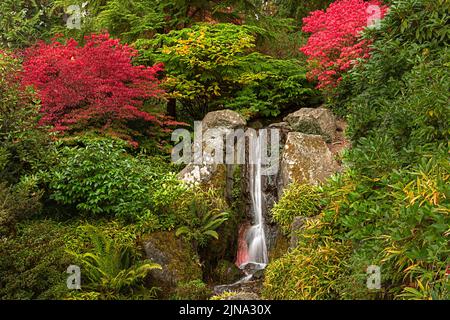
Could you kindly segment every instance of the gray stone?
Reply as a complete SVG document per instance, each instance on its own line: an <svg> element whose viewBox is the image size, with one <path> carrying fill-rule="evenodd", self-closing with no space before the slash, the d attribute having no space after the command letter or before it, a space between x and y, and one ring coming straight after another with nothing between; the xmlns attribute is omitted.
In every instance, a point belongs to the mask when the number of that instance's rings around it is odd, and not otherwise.
<svg viewBox="0 0 450 320"><path fill-rule="evenodd" d="M216 173L218 169L218 164L198 164L190 163L181 171L177 174L178 179L183 181L189 185L202 184L212 180Z"/></svg>
<svg viewBox="0 0 450 320"><path fill-rule="evenodd" d="M288 122L280 122L269 125L268 129L278 129L280 133L281 143L283 144L286 142L287 136L289 132L293 131Z"/></svg>
<svg viewBox="0 0 450 320"><path fill-rule="evenodd" d="M317 185L324 181L339 170L339 166L321 136L305 134L297 132L290 132L288 136L283 152L280 168L280 188L281 190L294 181L315 185Z"/></svg>
<svg viewBox="0 0 450 320"><path fill-rule="evenodd" d="M208 113L202 121L202 132L203 136L201 142L194 141L191 151L200 150L200 146L203 152L201 153L202 159L198 159L193 163L188 164L178 175L178 179L182 180L188 184L203 184L213 179L222 164L217 164L213 161L214 155L214 150L213 146L218 142L216 135L222 137L223 154L225 155L226 141L225 137L237 129L244 129L246 125L246 121L241 115L234 111L230 110L221 110ZM211 129L215 130L213 135L209 135L205 132Z"/></svg>
<svg viewBox="0 0 450 320"><path fill-rule="evenodd" d="M336 119L332 112L328 109L324 108L303 108L288 115L283 121L288 122L293 131L301 132L308 134L315 134L323 136L327 142L331 142L335 137L336 129Z"/></svg>
<svg viewBox="0 0 450 320"><path fill-rule="evenodd" d="M246 126L246 122L244 118L238 113L234 111L230 110L218 110L220 111L209 112L204 118L202 122L203 130L206 130L212 128L223 128L232 129L243 128Z"/></svg>

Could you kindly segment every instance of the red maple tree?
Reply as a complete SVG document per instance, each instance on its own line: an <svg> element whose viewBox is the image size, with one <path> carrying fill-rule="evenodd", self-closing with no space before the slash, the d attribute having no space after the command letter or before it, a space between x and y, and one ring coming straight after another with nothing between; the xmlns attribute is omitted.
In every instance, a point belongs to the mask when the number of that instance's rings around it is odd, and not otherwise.
<svg viewBox="0 0 450 320"><path fill-rule="evenodd" d="M319 10L311 12L309 16L303 19L303 31L311 34L306 45L299 49L307 56L310 67L310 71L308 75L310 79L318 80L318 88L327 90L336 87L338 83L342 80L342 74L352 68L360 58L365 59L369 58L370 54L370 46L371 40L361 39L361 31L369 25L375 23L374 18L382 18L387 11L387 7L383 5L377 0L363 1L365 0L339 0L334 2L325 10ZM376 13L379 13L379 17L376 17Z"/></svg>
<svg viewBox="0 0 450 320"><path fill-rule="evenodd" d="M163 65L159 64L149 67L132 65L132 58L137 55L137 51L127 45L120 44L119 40L113 39L107 34L99 34L86 37L86 44L82 47L73 39L63 42L56 38L49 44L42 42L26 50L23 68L23 84L34 86L41 100L41 106L42 117L40 121L40 125L51 125L55 131L64 132L84 131L90 129L96 129L105 130L128 139L135 134L129 127L130 123L143 122L147 127L158 128L164 125L165 118L161 116L144 112L144 102L151 98L159 98L164 93L159 88L158 73L163 70Z"/></svg>

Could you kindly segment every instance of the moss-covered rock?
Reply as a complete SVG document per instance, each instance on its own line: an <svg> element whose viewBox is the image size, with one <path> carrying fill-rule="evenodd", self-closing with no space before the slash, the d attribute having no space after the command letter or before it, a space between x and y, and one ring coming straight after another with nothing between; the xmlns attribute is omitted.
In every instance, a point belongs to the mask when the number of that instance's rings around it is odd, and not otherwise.
<svg viewBox="0 0 450 320"><path fill-rule="evenodd" d="M237 281L242 277L243 277L242 271L232 262L225 260L220 260L217 266L214 270L213 274L214 280L218 283L224 284L233 283Z"/></svg>
<svg viewBox="0 0 450 320"><path fill-rule="evenodd" d="M269 253L269 261L272 261L279 258L285 254L289 249L289 240L287 237L280 233L278 233L275 239L275 243L273 245L269 250L268 255Z"/></svg>
<svg viewBox="0 0 450 320"><path fill-rule="evenodd" d="M227 170L218 170L217 175L209 183L204 185L205 188L213 188L217 189L220 196L223 196L223 200L229 207L225 209L230 213L228 220L218 228L219 239L211 239L207 246L200 251L200 255L204 265L205 275L216 282L216 268L221 260L234 261L237 251L237 240L239 226L245 217L244 202L242 189L241 172L240 165L230 166L223 168ZM217 280L220 284L222 280Z"/></svg>
<svg viewBox="0 0 450 320"><path fill-rule="evenodd" d="M294 181L306 184L318 185L340 169L332 154L321 136L305 134L297 132L290 132L288 136L283 152L281 164L281 182L282 189Z"/></svg>
<svg viewBox="0 0 450 320"><path fill-rule="evenodd" d="M285 117L284 121L288 122L292 129L295 131L303 133L316 135L320 135L328 142L333 141L336 131L336 121L335 117L331 111L327 109L323 108L303 108Z"/></svg>
<svg viewBox="0 0 450 320"><path fill-rule="evenodd" d="M202 271L197 253L194 250L191 245L176 237L174 232L159 232L148 235L144 238L143 245L147 258L161 265L163 270L152 270L149 277L149 280L152 286L160 287L162 297L168 297L176 288L178 283L186 283L195 280L202 279Z"/></svg>

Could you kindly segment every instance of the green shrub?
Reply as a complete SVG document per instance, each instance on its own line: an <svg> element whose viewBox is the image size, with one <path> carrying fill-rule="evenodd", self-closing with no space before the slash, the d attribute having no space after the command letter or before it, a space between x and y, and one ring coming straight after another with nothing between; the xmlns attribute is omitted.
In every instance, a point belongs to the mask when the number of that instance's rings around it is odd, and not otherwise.
<svg viewBox="0 0 450 320"><path fill-rule="evenodd" d="M131 43L140 38L145 38L149 37L158 31L163 31L167 23L167 16L163 11L160 4L157 4L156 1L147 1L113 0L107 2L99 14L95 19L99 29L106 29L114 37L119 38L126 43Z"/></svg>
<svg viewBox="0 0 450 320"><path fill-rule="evenodd" d="M0 183L0 240L3 236L7 236L15 231L16 223L35 214L40 212L42 206L40 200L43 193L37 190L34 179L23 179L22 182L13 187L8 187L5 183Z"/></svg>
<svg viewBox="0 0 450 320"><path fill-rule="evenodd" d="M46 167L48 162L52 157L50 138L44 128L37 128L39 113L39 103L32 92L21 88L20 77L21 68L20 63L13 54L6 52L0 51L0 181L4 181L10 184L16 184L24 174L33 174L41 168Z"/></svg>
<svg viewBox="0 0 450 320"><path fill-rule="evenodd" d="M379 298L398 299L448 299L449 286L445 274L445 269L449 262L448 232L450 223L449 212L449 191L448 182L450 169L448 160L450 81L448 69L450 64L448 23L450 6L447 1L420 0L416 1L394 1L379 30L366 31L375 39L371 59L353 69L344 81L348 86L341 87L340 97L335 104L343 106L348 115L349 125L347 132L352 140L353 147L346 155L344 161L350 169L343 175L334 179L326 189L324 195L325 203L324 220L331 228L315 233L314 242L319 242L329 238L337 238L351 243L353 250L347 261L348 275L339 280L336 286L340 298L365 298L364 277L360 271L370 265L379 265L382 271L382 289L374 295Z"/></svg>
<svg viewBox="0 0 450 320"><path fill-rule="evenodd" d="M392 172L379 178L364 177L351 172L333 182L329 187L328 197L329 203L324 213L324 221L330 225L330 230L326 232L319 232L315 235L316 239L335 237L352 242L353 252L346 263L350 275L339 283L340 297L353 299L367 297L364 293L364 278L360 271L371 265L379 265L382 271L382 290L376 293L379 298L403 298L410 297L413 290L419 291L415 298L444 299L448 296L449 289L445 274L445 270L449 263L449 249L447 236L450 223L448 194L449 190L448 183L450 168L444 151L440 158L433 158L411 168Z"/></svg>
<svg viewBox="0 0 450 320"><path fill-rule="evenodd" d="M297 183L294 182L284 190L283 194L279 201L275 205L272 210L272 216L274 221L281 227L282 231L286 234L290 232L292 223L295 217L299 216L304 217L312 217L320 213L321 195L320 191L318 187Z"/></svg>
<svg viewBox="0 0 450 320"><path fill-rule="evenodd" d="M283 17L287 17L294 18L297 22L297 23L301 24L303 18L307 16L311 12L317 10L322 10L328 7L332 0L276 0L275 2L277 6L278 10L277 14Z"/></svg>
<svg viewBox="0 0 450 320"><path fill-rule="evenodd" d="M0 35L0 46L8 48L24 47L29 45L44 37L48 36L49 29L54 21L51 16L51 7L52 1L46 0L3 0L0 4L0 12L2 13L0 21L0 28L2 31Z"/></svg>
<svg viewBox="0 0 450 320"><path fill-rule="evenodd" d="M305 300L328 299L336 299L339 297L335 289L337 279L345 274L344 260L347 258L349 249L347 245L336 241L327 241L323 244L316 246L300 246L276 260L271 262L266 269L263 289L262 294L264 298L278 300Z"/></svg>
<svg viewBox="0 0 450 320"><path fill-rule="evenodd" d="M16 236L3 239L0 242L0 299L64 299L68 293L66 283L67 275L66 271L69 265L73 264L69 256L65 251L65 239L71 232L71 226L65 226L60 223L49 220L42 220L38 221L30 221L19 224L18 230Z"/></svg>
<svg viewBox="0 0 450 320"><path fill-rule="evenodd" d="M171 173L160 159L150 158L143 156L132 157L126 153L125 144L118 140L99 138L81 138L78 146L64 146L59 151L57 161L49 173L43 173L44 180L48 183L50 198L60 204L75 206L77 210L90 214L99 215L111 215L130 220L137 220L154 219L156 214L163 215L165 209L184 192L184 188L176 178L175 174Z"/></svg>

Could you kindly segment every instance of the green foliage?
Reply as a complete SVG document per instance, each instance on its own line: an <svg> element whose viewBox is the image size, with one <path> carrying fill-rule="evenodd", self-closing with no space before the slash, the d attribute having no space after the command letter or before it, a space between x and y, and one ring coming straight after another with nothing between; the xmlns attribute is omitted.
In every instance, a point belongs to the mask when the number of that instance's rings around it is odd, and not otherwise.
<svg viewBox="0 0 450 320"><path fill-rule="evenodd" d="M211 189L204 191L198 187L188 191L182 198L177 214L180 218L181 227L177 228L176 235L178 236L182 236L189 242L193 241L200 246L205 246L210 238L218 239L220 234L216 231L229 217L229 213L225 211L227 206L217 193L217 190Z"/></svg>
<svg viewBox="0 0 450 320"><path fill-rule="evenodd" d="M255 34L262 31L258 27L240 26L229 24L197 24L189 28L171 32L165 35L157 35L153 40L140 40L135 44L141 52L141 62L149 63L164 62L167 74L164 86L168 93L168 97L177 100L182 111L196 119L202 117L210 110L225 108L237 109L248 117L259 115L268 116L277 116L283 109L305 105L308 99L316 93L306 81L305 71L301 65L293 60L282 61L255 52Z"/></svg>
<svg viewBox="0 0 450 320"><path fill-rule="evenodd" d="M302 24L302 18L306 17L310 12L317 10L321 10L327 8L328 6L334 0L273 0L277 8L277 15L284 17L294 18L298 24Z"/></svg>
<svg viewBox="0 0 450 320"><path fill-rule="evenodd" d="M48 36L50 28L53 22L51 11L52 0L2 0L0 4L0 30L3 30L0 34L0 47L9 48L20 48L32 44L38 40Z"/></svg>
<svg viewBox="0 0 450 320"><path fill-rule="evenodd" d="M43 128L37 128L37 123L39 108L39 104L31 92L21 90L20 80L19 76L21 71L20 63L12 54L5 52L0 52L0 181L5 181L11 184L17 183L24 174L33 174L47 163L52 156L50 138Z"/></svg>
<svg viewBox="0 0 450 320"><path fill-rule="evenodd" d="M193 280L193 281L181 283L176 287L175 293L173 297L174 300L207 300L210 295L211 297L212 291L202 280Z"/></svg>
<svg viewBox="0 0 450 320"><path fill-rule="evenodd" d="M169 172L167 168L160 159L154 159L143 156L133 157L126 153L125 144L118 140L85 137L78 140L80 146L66 146L59 149L57 161L49 173L43 173L44 180L48 183L50 198L61 204L75 206L77 210L90 214L111 214L117 217L135 221L139 220L154 219L156 214L164 215L164 208L172 203L185 190L174 174Z"/></svg>
<svg viewBox="0 0 450 320"><path fill-rule="evenodd" d="M312 217L320 213L321 195L318 187L297 183L293 183L286 189L285 189L281 198L275 205L272 210L272 216L274 221L281 227L283 232L286 234L290 233L292 223L295 217L299 216L306 217Z"/></svg>
<svg viewBox="0 0 450 320"><path fill-rule="evenodd" d="M241 62L241 66L244 71L240 76L238 82L243 87L231 97L223 102L225 107L239 111L248 118L258 115L266 117L274 117L279 116L282 111L303 107L312 102L315 92L306 80L305 70L300 62L296 60L279 60L257 53L247 55L245 60Z"/></svg>
<svg viewBox="0 0 450 320"><path fill-rule="evenodd" d="M115 299L120 298L120 294L128 293L137 288L143 289L142 285L145 278L149 272L154 269L161 269L161 266L148 260L139 261L139 256L135 249L135 247L126 242L122 242L102 232L102 230L93 226L86 225L79 227L81 232L85 232L90 239L90 245L87 250L67 251L81 263L83 278L84 276L88 283L82 286L82 290L86 290L89 292L97 292L101 294L96 299ZM154 292L154 287L150 291L150 297Z"/></svg>
<svg viewBox="0 0 450 320"><path fill-rule="evenodd" d="M166 24L165 14L158 5L159 1L113 0L107 2L98 16L96 21L99 29L106 29L114 37L120 38L124 43L131 43L140 38L149 38L158 31L163 31L163 28Z"/></svg>
<svg viewBox="0 0 450 320"><path fill-rule="evenodd" d="M375 38L373 54L370 60L352 71L346 81L351 89L341 101L349 115L349 134L353 140L353 148L346 157L346 161L354 170L335 185L334 195L341 199L334 205L339 211L335 227L343 237L350 239L357 245L354 256L350 260L355 269L361 260L378 262L382 268L385 294L395 298L447 299L449 290L444 271L449 262L448 234L450 222L449 213L449 190L448 183L450 168L448 163L449 115L450 60L448 24L450 6L448 1L395 1L379 30L370 30L368 35Z"/></svg>
<svg viewBox="0 0 450 320"><path fill-rule="evenodd" d="M51 156L49 136L42 129L36 128L38 113L38 105L34 100L31 92L21 90L19 76L21 70L19 62L12 54L5 52L0 52L0 236L6 235L14 231L17 222L40 211L41 205L39 201L42 194L37 185L37 181L33 174L44 166Z"/></svg>
<svg viewBox="0 0 450 320"><path fill-rule="evenodd" d="M242 276L242 271L232 262L225 260L220 260L217 264L217 265L214 269L212 275L214 278L215 282L223 284L232 283L233 283L239 280Z"/></svg>
<svg viewBox="0 0 450 320"><path fill-rule="evenodd" d="M16 236L4 239L0 243L0 299L64 299L68 293L66 282L67 276L66 269L72 262L68 254L64 251L65 243L64 238L72 233L71 226L55 222L51 220L41 220L37 221L32 221L20 224Z"/></svg>
<svg viewBox="0 0 450 320"><path fill-rule="evenodd" d="M106 28L109 33L125 42L131 43L139 39L148 39L153 37L156 32L163 33L189 26L196 22L202 21L229 22L237 22L242 20L243 15L253 16L258 11L252 1L233 0L221 1L198 0L194 1L182 0L127 0L123 1L113 0L92 0L88 2L81 0L53 0L52 13L61 23L54 25L52 33L61 33L68 37L74 38L82 42L84 37L90 33L102 31ZM65 12L70 5L78 5L82 8L81 29L67 29L62 21L68 16Z"/></svg>
<svg viewBox="0 0 450 320"><path fill-rule="evenodd" d="M212 300L216 300L214 301L223 300L227 300L232 297L237 295L238 293L239 292L234 292L226 291L218 295L215 295L209 299Z"/></svg>
<svg viewBox="0 0 450 320"><path fill-rule="evenodd" d="M383 290L379 294L383 296L402 298L401 290L419 289L426 286L429 299L445 299L448 294L448 283L446 282L445 269L449 262L449 252L447 236L450 224L448 194L449 190L448 183L450 168L444 156L437 163L435 159L425 160L413 169L394 171L380 178L368 178L351 173L347 176L335 181L330 188L331 192L330 209L325 212L326 221L334 226L331 234L353 242L354 246L354 253L348 260L348 267L351 272L353 280L344 282L343 296L348 296L354 290L357 272L371 264L379 265L382 269ZM359 280L359 286L364 285Z"/></svg>
<svg viewBox="0 0 450 320"><path fill-rule="evenodd" d="M36 188L36 180L24 178L21 182L13 187L9 187L5 184L0 183L0 239L4 236L9 234L15 231L16 223L35 214L40 212L42 206L39 200L43 193Z"/></svg>
<svg viewBox="0 0 450 320"><path fill-rule="evenodd" d="M96 17L100 14L102 7L109 1L105 0L92 0L88 1L80 0L52 0L51 9L51 15L56 22L51 25L50 33L53 35L58 35L67 39L73 38L80 44L84 44L84 38L92 33L101 32L96 23ZM67 19L77 19L76 11L71 11L68 9L72 6L78 6L80 9L79 13L80 15L80 29L76 28L68 28L67 23Z"/></svg>

